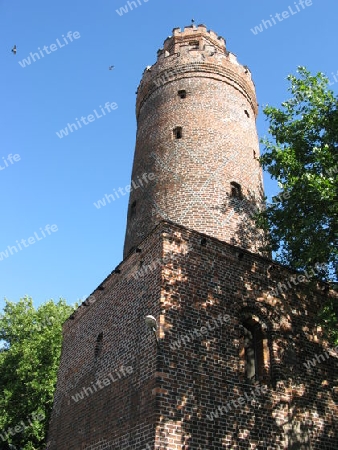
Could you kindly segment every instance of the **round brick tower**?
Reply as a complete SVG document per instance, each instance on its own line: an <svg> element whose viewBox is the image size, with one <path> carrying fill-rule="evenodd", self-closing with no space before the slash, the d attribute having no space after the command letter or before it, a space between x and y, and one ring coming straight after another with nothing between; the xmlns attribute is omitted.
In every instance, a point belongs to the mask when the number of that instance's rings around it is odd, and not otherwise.
<svg viewBox="0 0 338 450"><path fill-rule="evenodd" d="M234 54L227 51L225 40L202 25L173 29L173 35L165 40L163 49L159 50L156 64L146 67L138 89L136 106L137 126L136 146L133 165L124 253L125 258L161 220L168 220L257 253L263 241L263 233L256 228L251 215L263 206L263 196L262 171L258 162L259 148L256 126L257 104L254 85L248 68L239 64Z"/></svg>

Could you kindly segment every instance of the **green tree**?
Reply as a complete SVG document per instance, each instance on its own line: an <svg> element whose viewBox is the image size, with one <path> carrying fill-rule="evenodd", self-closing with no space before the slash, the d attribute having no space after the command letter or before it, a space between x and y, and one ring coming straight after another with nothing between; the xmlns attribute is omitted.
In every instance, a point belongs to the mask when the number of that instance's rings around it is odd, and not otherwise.
<svg viewBox="0 0 338 450"><path fill-rule="evenodd" d="M319 314L321 320L323 325L323 327L327 334L329 339L333 344L338 346L338 301L331 298L323 307Z"/></svg>
<svg viewBox="0 0 338 450"><path fill-rule="evenodd" d="M46 442L46 435L52 408L62 342L62 324L75 309L61 299L56 304L51 300L41 305L38 309L34 308L31 298L26 297L15 303L7 301L2 314L0 316L0 449L8 449L10 443L23 450L42 450Z"/></svg>
<svg viewBox="0 0 338 450"><path fill-rule="evenodd" d="M259 216L259 223L269 234L269 250L276 252L276 260L297 269L312 267L317 263L327 263L327 269L323 275L324 279L337 279L338 269L338 99L328 87L328 79L320 73L313 77L304 67L298 67L298 77L290 74L287 78L290 83L288 90L292 93L291 98L282 103L282 108L268 106L263 110L269 122L269 132L272 138L265 138L261 140L265 147L260 160L262 167L277 181L281 191Z"/></svg>
<svg viewBox="0 0 338 450"><path fill-rule="evenodd" d="M329 80L320 72L313 77L305 67L298 67L297 76L288 75L290 98L281 104L281 108L270 106L265 107L264 112L269 122L270 137L261 140L265 147L260 158L261 165L278 183L280 191L257 217L257 223L269 234L269 243L267 249L276 253L276 260L295 269L302 270L315 267L315 263L326 263L328 269L321 271L320 278L325 281L332 282L333 288L338 277L338 99L328 87ZM338 308L337 301L330 301L321 312L321 317L331 339L338 344Z"/></svg>

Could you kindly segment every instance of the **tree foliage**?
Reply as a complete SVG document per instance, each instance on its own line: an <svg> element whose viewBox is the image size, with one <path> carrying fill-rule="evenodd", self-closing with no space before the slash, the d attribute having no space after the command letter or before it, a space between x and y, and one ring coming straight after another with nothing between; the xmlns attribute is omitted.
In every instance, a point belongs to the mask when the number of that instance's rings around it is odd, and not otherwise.
<svg viewBox="0 0 338 450"><path fill-rule="evenodd" d="M329 80L320 72L313 77L305 67L298 67L298 76L290 75L287 78L290 84L288 89L292 97L282 103L281 108L270 106L265 107L264 112L269 122L270 137L261 140L265 147L259 163L277 181L281 190L257 217L257 224L267 231L269 238L268 250L276 252L276 260L295 269L306 269L315 267L316 263L326 263L327 269L321 272L319 278L325 281L337 282L338 274L338 99L328 87ZM338 305L336 300L330 300L320 312L323 325L333 343L338 344ZM338 286L334 282L331 287Z"/></svg>
<svg viewBox="0 0 338 450"><path fill-rule="evenodd" d="M338 346L338 301L331 298L323 307L319 314L319 316L322 322L324 330L327 332L328 337L332 344Z"/></svg>
<svg viewBox="0 0 338 450"><path fill-rule="evenodd" d="M265 148L260 160L262 166L278 183L281 191L259 216L259 225L269 232L269 250L275 251L277 260L296 269L312 267L317 263L328 263L327 271L322 275L327 279L337 279L338 262L338 99L328 87L328 79L320 73L313 77L304 67L298 67L298 76L290 75L286 78L290 81L289 89L291 98L282 103L282 108L268 106L263 110L270 123L269 132L272 138L265 138L261 140Z"/></svg>
<svg viewBox="0 0 338 450"><path fill-rule="evenodd" d="M53 397L61 351L62 339L62 324L75 309L69 306L61 298L57 304L51 300L43 304L37 309L33 308L32 298L25 297L16 303L7 301L2 314L0 316L0 449L8 449L10 444L24 450L42 450L46 441L46 435L53 403Z"/></svg>

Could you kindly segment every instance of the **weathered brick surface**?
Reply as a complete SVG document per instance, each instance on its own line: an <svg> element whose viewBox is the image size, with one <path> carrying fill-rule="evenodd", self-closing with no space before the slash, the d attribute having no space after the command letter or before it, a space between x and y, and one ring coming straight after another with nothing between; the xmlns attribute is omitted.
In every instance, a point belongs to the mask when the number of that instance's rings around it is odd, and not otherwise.
<svg viewBox="0 0 338 450"><path fill-rule="evenodd" d="M200 26L173 31L173 37L167 39L155 65L144 73L137 99L138 131L132 178L135 182L145 173L155 173L155 179L132 191L129 205L136 204L128 218L124 261L103 282L64 325L64 340L48 440L48 450L219 450L223 449L268 450L338 450L338 355L323 338L317 315L326 298L337 294L324 290L325 286L311 286L305 278L296 285L291 280L292 273L259 254L258 248L263 238L250 219L253 209L260 207L263 193L261 169L252 154L259 151L255 123L257 108L251 73L226 51L224 39ZM243 325L250 318L261 327L259 380L254 384L246 379ZM157 317L159 347L144 322L147 314ZM231 180L242 185L243 200L229 198ZM173 139L172 131L177 125L183 128L183 139ZM182 100L176 93L184 88L188 96ZM284 284L284 294L271 291ZM195 40L199 40L200 50L193 49ZM81 392L83 399L73 400Z"/></svg>
<svg viewBox="0 0 338 450"><path fill-rule="evenodd" d="M124 252L124 256L146 236L161 219L169 220L251 250L257 251L262 242L262 235L252 223L250 216L257 208L261 208L263 191L262 180L262 171L258 162L259 148L256 127L257 104L254 85L248 68L239 64L235 56L226 50L224 39L209 31L203 26L185 28L183 32L175 29L172 37L166 40L155 64L145 71L138 90L136 110L137 120L137 136L132 178L135 182L144 173L155 173L155 179L141 188L133 190L130 195L128 220ZM238 182L242 187L244 199L240 202L230 198L230 182ZM182 139L173 139L174 127L182 127ZM177 93L181 90L186 90L186 98L182 99ZM131 214L131 205L136 201L135 214ZM199 49L194 49L193 41L199 41Z"/></svg>
<svg viewBox="0 0 338 450"><path fill-rule="evenodd" d="M156 385L155 375L156 369L156 347L152 336L146 328L144 317L148 314L158 315L160 311L161 266L142 277L141 283L132 276L133 271L138 271L140 264L140 260L144 258L144 264L150 264L152 260L161 257L162 245L156 230L141 255L136 253L127 258L120 267L122 273L112 273L93 293L87 306L81 306L76 312L73 319L68 319L64 326L64 339L50 431L50 440L48 448L62 450L126 448L142 449L144 443L153 441L156 408L155 403L156 397L151 394ZM132 367L133 373L91 393L83 399L76 402L71 398L85 387L89 387L98 380L102 380L121 367ZM102 331L103 336L101 353L95 358L96 339Z"/></svg>
<svg viewBox="0 0 338 450"><path fill-rule="evenodd" d="M287 290L282 298L268 294L281 282L285 284L292 274L282 266L270 272L271 261L210 237L174 224L163 222L140 244L141 253L133 253L119 265L120 273L112 273L93 294L95 302L88 306L82 306L64 326L64 341L53 415L51 424L49 449L66 450L78 449L95 450L114 449L147 450L294 449L338 449L338 390L338 356L327 344L317 324L317 313L327 294L320 287L311 289L306 281ZM241 397L249 396L255 385L246 381L243 354L242 322L249 314L262 324L267 342L264 371L257 385L265 387L266 392L213 420L207 418L217 408ZM133 367L133 373L76 403L70 396L123 365ZM159 348L145 325L144 318L148 313L154 315L158 323ZM142 261L147 266L159 258L165 258L162 265L157 264L138 279L134 277ZM310 370L306 370L303 363L325 352L329 355ZM94 355L97 335L103 331L103 350L97 359ZM217 326L219 316L230 319Z"/></svg>
<svg viewBox="0 0 338 450"><path fill-rule="evenodd" d="M327 345L323 339L318 323L317 313L325 298L322 289L310 288L306 282L287 290L283 299L268 294L281 282L286 283L292 275L284 268L275 269L273 276L269 274L270 260L245 252L241 255L238 249L208 237L205 247L201 245L201 236L196 233L182 232L176 227L176 233L182 242L176 249L189 247L189 255L181 258L176 266L164 268L163 286L165 294L161 301L164 334L162 348L166 358L166 378L161 379L161 386L168 394L161 397L160 406L163 418L161 423L168 449L174 448L170 443L170 436L174 426L179 431L175 438L180 440L180 448L199 449L297 449L338 449L338 409L337 405L338 359L336 352L330 352L330 357L319 361L312 370L305 370L304 363L318 355L323 354ZM249 394L254 385L246 382L241 323L249 314L262 324L267 342L264 371L258 385L266 386L266 394L259 396L259 400L230 410L221 417L213 421L207 420L207 415L231 401ZM193 329L200 328L225 314L229 315L231 320L222 326L216 327L201 338L191 339L175 351L169 345ZM164 242L164 248L171 249L170 237L175 233L175 226Z"/></svg>

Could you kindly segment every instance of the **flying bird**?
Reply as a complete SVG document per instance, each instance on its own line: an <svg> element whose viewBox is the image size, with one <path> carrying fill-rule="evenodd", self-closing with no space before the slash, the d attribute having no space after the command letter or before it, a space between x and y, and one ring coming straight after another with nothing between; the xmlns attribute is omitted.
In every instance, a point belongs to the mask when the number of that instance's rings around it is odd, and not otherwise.
<svg viewBox="0 0 338 450"><path fill-rule="evenodd" d="M11 51L12 51L14 55L16 55L17 49L16 50L16 45L14 45Z"/></svg>
<svg viewBox="0 0 338 450"><path fill-rule="evenodd" d="M112 70L114 67L115 66L109 66L109 70Z"/></svg>

